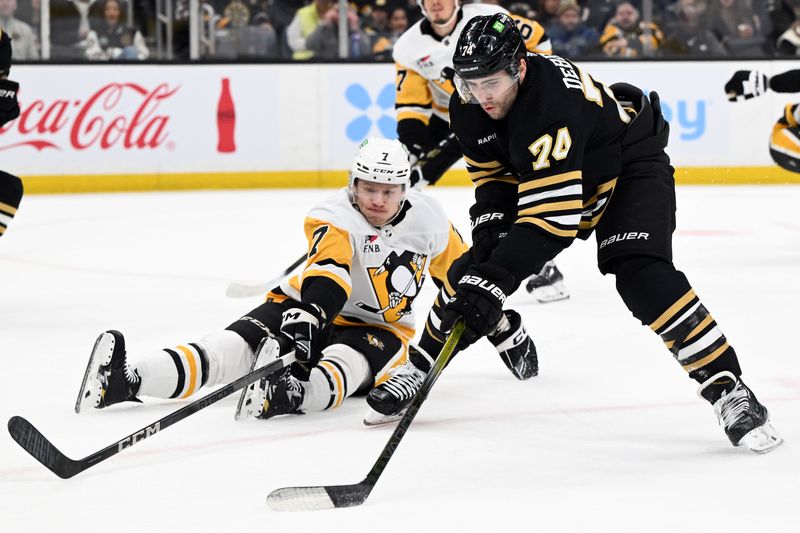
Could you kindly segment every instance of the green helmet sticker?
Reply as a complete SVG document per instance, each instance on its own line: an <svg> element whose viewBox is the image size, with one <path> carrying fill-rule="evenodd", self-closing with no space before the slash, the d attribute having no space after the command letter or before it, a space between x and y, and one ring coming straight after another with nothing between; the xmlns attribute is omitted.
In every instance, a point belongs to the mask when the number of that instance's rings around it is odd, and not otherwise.
<svg viewBox="0 0 800 533"><path fill-rule="evenodd" d="M497 21L493 24L492 28L499 33L501 33L505 29L505 25L501 22Z"/></svg>

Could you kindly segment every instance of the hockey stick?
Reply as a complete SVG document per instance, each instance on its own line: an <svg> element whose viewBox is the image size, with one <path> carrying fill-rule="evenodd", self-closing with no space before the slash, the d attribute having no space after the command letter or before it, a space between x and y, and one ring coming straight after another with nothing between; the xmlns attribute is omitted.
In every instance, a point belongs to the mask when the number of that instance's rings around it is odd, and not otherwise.
<svg viewBox="0 0 800 533"><path fill-rule="evenodd" d="M226 296L232 298L241 298L255 296L262 294L275 286L283 278L288 275L306 259L308 255L304 254L295 261L278 276L266 282L259 284L247 284L235 282L230 282L226 290Z"/></svg>
<svg viewBox="0 0 800 533"><path fill-rule="evenodd" d="M9 419L8 430L12 438L26 451L52 472L63 479L68 479L121 452L174 424L228 396L262 377L281 370L295 361L294 350L287 354L252 372L164 417L157 421L80 460L74 460L66 456L60 451L35 427L23 417L14 416Z"/></svg>
<svg viewBox="0 0 800 533"><path fill-rule="evenodd" d="M414 397L377 460L365 478L359 483L348 485L333 485L309 487L287 487L274 490L267 496L267 504L274 510L285 511L319 510L355 506L365 502L401 441L431 389L454 352L464 328L463 322L459 321L454 327L432 369L424 381L420 389Z"/></svg>

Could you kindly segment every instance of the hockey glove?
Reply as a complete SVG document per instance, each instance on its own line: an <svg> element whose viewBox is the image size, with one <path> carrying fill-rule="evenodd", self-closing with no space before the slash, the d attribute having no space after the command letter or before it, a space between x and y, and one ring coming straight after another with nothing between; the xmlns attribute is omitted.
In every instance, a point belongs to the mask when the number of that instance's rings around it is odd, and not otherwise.
<svg viewBox="0 0 800 533"><path fill-rule="evenodd" d="M459 343L459 349L463 349L495 329L503 314L502 308L508 294L515 286L515 280L505 268L488 263L484 263L472 267L460 280L455 290L455 296L446 306L443 313L441 329L448 333L453 327L459 318L463 318L465 325L465 330Z"/></svg>
<svg viewBox="0 0 800 533"><path fill-rule="evenodd" d="M282 313L282 321L280 331L294 343L297 363L294 374L298 379L307 380L311 370L321 360L321 350L317 342L318 333L325 323L324 313L318 305L301 302L296 302Z"/></svg>
<svg viewBox="0 0 800 533"><path fill-rule="evenodd" d="M486 261L494 249L507 234L513 221L514 215L496 204L481 202L470 207L470 215L472 227L472 252L475 263L481 263Z"/></svg>
<svg viewBox="0 0 800 533"><path fill-rule="evenodd" d="M769 86L767 76L758 71L739 70L735 72L731 78L725 85L725 91L729 101L733 102L746 100L755 97L760 96L765 93Z"/></svg>
<svg viewBox="0 0 800 533"><path fill-rule="evenodd" d="M5 79L0 79L0 126L18 117L20 113L20 109L17 100L17 94L19 87L18 83Z"/></svg>

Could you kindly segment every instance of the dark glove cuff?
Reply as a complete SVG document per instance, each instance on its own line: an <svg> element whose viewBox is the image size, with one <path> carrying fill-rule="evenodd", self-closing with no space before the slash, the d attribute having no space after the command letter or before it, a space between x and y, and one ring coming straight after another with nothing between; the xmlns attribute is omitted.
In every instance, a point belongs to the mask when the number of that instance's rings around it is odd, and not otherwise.
<svg viewBox="0 0 800 533"><path fill-rule="evenodd" d="M490 263L482 263L472 267L459 281L459 289L463 290L490 294L496 298L501 302L504 302L507 296L513 291L516 282L515 277L511 275L507 269L501 266Z"/></svg>

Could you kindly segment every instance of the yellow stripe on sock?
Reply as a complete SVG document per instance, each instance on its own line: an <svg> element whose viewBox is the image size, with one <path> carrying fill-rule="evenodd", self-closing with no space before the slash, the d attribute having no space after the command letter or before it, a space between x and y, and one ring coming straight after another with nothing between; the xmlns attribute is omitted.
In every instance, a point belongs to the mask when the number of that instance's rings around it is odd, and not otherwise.
<svg viewBox="0 0 800 533"><path fill-rule="evenodd" d="M336 394L336 399L331 408L336 408L340 406L343 402L344 389L342 379L339 372L333 365L326 361L321 361L319 366L323 366L334 379L335 380L337 389Z"/></svg>
<svg viewBox="0 0 800 533"><path fill-rule="evenodd" d="M193 352L188 347L182 346L177 346L177 349L183 353L188 363L189 371L189 384L184 394L179 398L183 399L188 397L195 392L195 388L197 381L197 366Z"/></svg>
<svg viewBox="0 0 800 533"><path fill-rule="evenodd" d="M690 289L687 293L666 310L657 320L650 324L650 328L654 331L657 331L679 311L687 305L695 296L693 289Z"/></svg>

